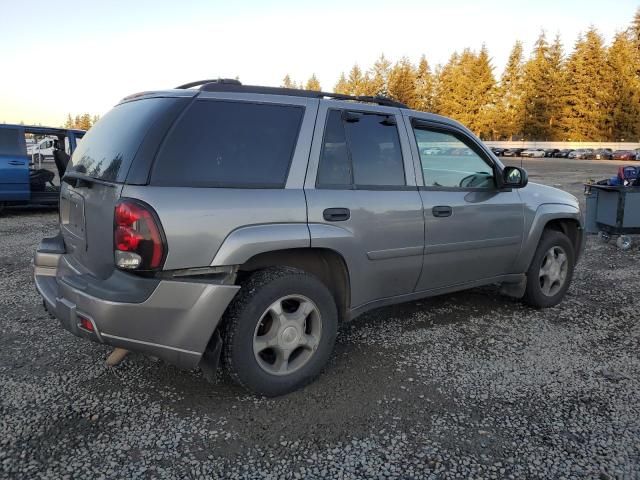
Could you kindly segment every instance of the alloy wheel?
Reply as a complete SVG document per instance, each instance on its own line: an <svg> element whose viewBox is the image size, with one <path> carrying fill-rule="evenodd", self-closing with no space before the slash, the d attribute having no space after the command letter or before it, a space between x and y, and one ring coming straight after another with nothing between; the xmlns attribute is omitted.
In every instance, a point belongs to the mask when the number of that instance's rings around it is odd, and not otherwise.
<svg viewBox="0 0 640 480"><path fill-rule="evenodd" d="M313 301L303 295L290 295L280 298L271 304L262 315L255 329L253 343L253 349L256 360L263 370L274 375L287 375L301 368L312 358L318 347L322 333L322 320L319 309Z"/></svg>

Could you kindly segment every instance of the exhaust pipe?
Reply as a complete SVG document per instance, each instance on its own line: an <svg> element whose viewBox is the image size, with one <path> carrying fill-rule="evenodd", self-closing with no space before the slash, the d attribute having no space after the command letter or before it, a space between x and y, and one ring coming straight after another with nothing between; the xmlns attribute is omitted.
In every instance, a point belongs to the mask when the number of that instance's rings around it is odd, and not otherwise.
<svg viewBox="0 0 640 480"><path fill-rule="evenodd" d="M106 366L111 367L116 366L123 361L125 357L129 352L128 350L121 348L115 348L112 352L107 358L105 362Z"/></svg>

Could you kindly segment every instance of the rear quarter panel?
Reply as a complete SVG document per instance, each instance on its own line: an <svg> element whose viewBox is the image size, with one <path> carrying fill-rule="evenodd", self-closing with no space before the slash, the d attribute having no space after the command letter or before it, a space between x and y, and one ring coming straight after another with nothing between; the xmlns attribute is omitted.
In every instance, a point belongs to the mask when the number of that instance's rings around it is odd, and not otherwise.
<svg viewBox="0 0 640 480"><path fill-rule="evenodd" d="M307 212L303 189L242 189L130 186L125 186L122 195L142 200L150 205L157 212L167 238L168 252L164 268L168 270L209 266L227 237L241 227L274 224L300 224L306 229Z"/></svg>

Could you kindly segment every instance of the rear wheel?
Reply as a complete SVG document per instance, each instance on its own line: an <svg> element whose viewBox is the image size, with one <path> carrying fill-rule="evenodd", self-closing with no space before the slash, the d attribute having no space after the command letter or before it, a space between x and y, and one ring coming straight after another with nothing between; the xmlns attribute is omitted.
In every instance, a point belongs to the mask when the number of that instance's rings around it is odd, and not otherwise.
<svg viewBox="0 0 640 480"><path fill-rule="evenodd" d="M298 389L313 380L320 372L330 356L334 346L338 322L337 309L334 299L326 286L316 277L298 269L283 267L265 269L252 274L244 284L229 309L225 319L223 346L223 362L229 374L235 382L256 393L268 396L282 395Z"/></svg>
<svg viewBox="0 0 640 480"><path fill-rule="evenodd" d="M546 230L543 234L527 274L527 285L524 298L525 302L537 308L543 308L555 306L562 300L571 282L575 261L575 256L573 246L567 236L560 232L553 230Z"/></svg>

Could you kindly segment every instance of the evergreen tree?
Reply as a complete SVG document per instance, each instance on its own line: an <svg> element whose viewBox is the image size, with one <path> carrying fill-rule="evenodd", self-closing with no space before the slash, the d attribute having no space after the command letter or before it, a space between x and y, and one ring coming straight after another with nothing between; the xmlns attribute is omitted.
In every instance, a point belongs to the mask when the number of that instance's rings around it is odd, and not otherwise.
<svg viewBox="0 0 640 480"><path fill-rule="evenodd" d="M294 89L298 87L296 85L295 83L291 78L289 74L286 74L284 78L283 79L281 87Z"/></svg>
<svg viewBox="0 0 640 480"><path fill-rule="evenodd" d="M549 100L547 106L548 110L550 138L553 140L563 140L563 134L561 128L561 120L568 87L568 79L564 67L564 56L563 47L559 35L556 35L554 42L550 45L548 55L548 65L550 80Z"/></svg>
<svg viewBox="0 0 640 480"><path fill-rule="evenodd" d="M549 57L549 46L543 31L535 42L533 53L524 66L523 87L524 103L523 136L529 140L547 140L551 138L550 117L549 106L551 102L550 95L552 78Z"/></svg>
<svg viewBox="0 0 640 480"><path fill-rule="evenodd" d="M633 34L624 32L617 34L608 51L607 57L610 71L615 73L610 77L611 89L611 126L612 132L608 140L619 141L640 141L640 77L636 74L637 62L635 61L636 53Z"/></svg>
<svg viewBox="0 0 640 480"><path fill-rule="evenodd" d="M363 95L366 93L368 80L363 74L359 66L355 64L350 71L349 74L346 85L347 89L347 93L350 95Z"/></svg>
<svg viewBox="0 0 640 480"><path fill-rule="evenodd" d="M563 48L558 35L550 46L543 31L536 42L531 56L524 66L523 85L523 137L532 140L544 140L563 139L564 136L560 119L564 114L563 108L568 94L567 84L571 79L567 76L564 66Z"/></svg>
<svg viewBox="0 0 640 480"><path fill-rule="evenodd" d="M340 76L338 80L338 81L334 87L334 93L344 94L348 94L348 84L344 72L341 72Z"/></svg>
<svg viewBox="0 0 640 480"><path fill-rule="evenodd" d="M388 96L388 86L389 76L391 72L391 62L382 53L374 64L372 68L367 75L368 79L364 93L365 95L376 96Z"/></svg>
<svg viewBox="0 0 640 480"><path fill-rule="evenodd" d="M84 113L79 117L79 121L76 128L78 128L84 130L88 130L92 127L92 122L90 114L86 113Z"/></svg>
<svg viewBox="0 0 640 480"><path fill-rule="evenodd" d="M584 37L580 37L576 43L575 48L567 61L567 74L569 78L569 86L562 120L566 139L574 141L602 141L613 137L612 123L609 111L613 96L611 78L613 74L608 63L603 39L593 26L586 33Z"/></svg>
<svg viewBox="0 0 640 480"><path fill-rule="evenodd" d="M471 77L469 81L471 89L471 119L468 127L476 132L476 134L484 138L493 138L495 134L495 130L493 126L493 118L495 118L495 93L496 83L490 57L484 44L472 64Z"/></svg>
<svg viewBox="0 0 640 480"><path fill-rule="evenodd" d="M390 72L388 82L388 94L393 98L411 107L416 104L416 94L417 78L415 69L409 60L404 57L394 65Z"/></svg>
<svg viewBox="0 0 640 480"><path fill-rule="evenodd" d="M461 60L461 55L456 52L454 52L446 64L438 67L434 76L434 99L433 104L434 108L434 112L446 116L456 117L460 114L462 107L460 101L457 87L460 85L459 64Z"/></svg>
<svg viewBox="0 0 640 480"><path fill-rule="evenodd" d="M640 6L636 11L631 26L629 29L630 39L634 46L636 71L636 75L640 76Z"/></svg>
<svg viewBox="0 0 640 480"><path fill-rule="evenodd" d="M92 116L88 113L84 113L73 117L69 113L62 128L76 129L89 130L100 119L100 115L94 115Z"/></svg>
<svg viewBox="0 0 640 480"><path fill-rule="evenodd" d="M493 136L492 118L496 117L493 111L495 88L495 82L489 57L484 45L480 53L476 54L467 48L460 54L454 53L446 65L437 71L434 89L434 111L443 115L452 117L465 125L478 135L485 137Z"/></svg>
<svg viewBox="0 0 640 480"><path fill-rule="evenodd" d="M74 120L71 115L72 114L68 113L67 118L63 127L66 128L70 129L74 128L75 125Z"/></svg>
<svg viewBox="0 0 640 480"><path fill-rule="evenodd" d="M433 108L433 100L434 80L427 60L424 54L422 55L419 62L416 73L416 84L415 101L411 108L413 108L424 111L431 111Z"/></svg>
<svg viewBox="0 0 640 480"><path fill-rule="evenodd" d="M524 123L523 72L523 46L520 41L516 41L511 51L496 94L497 100L495 121L494 120L497 137L512 140L521 136Z"/></svg>
<svg viewBox="0 0 640 480"><path fill-rule="evenodd" d="M308 90L321 91L321 86L314 72L305 85L305 89Z"/></svg>

